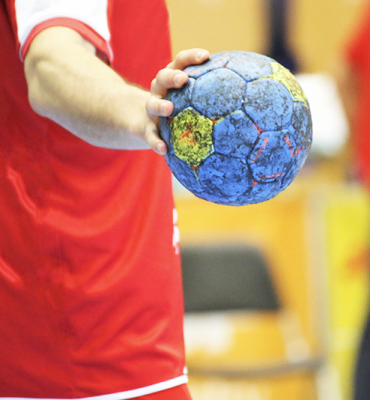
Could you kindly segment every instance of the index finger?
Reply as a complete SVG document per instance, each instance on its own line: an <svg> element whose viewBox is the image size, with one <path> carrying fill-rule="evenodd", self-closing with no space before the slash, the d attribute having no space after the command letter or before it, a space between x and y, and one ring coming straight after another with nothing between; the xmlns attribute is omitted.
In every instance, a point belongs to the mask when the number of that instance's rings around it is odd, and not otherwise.
<svg viewBox="0 0 370 400"><path fill-rule="evenodd" d="M208 51L203 49L196 48L194 49L184 50L178 53L174 60L169 64L168 64L167 68L183 70L190 65L195 64L199 64L204 62L208 59L210 55Z"/></svg>

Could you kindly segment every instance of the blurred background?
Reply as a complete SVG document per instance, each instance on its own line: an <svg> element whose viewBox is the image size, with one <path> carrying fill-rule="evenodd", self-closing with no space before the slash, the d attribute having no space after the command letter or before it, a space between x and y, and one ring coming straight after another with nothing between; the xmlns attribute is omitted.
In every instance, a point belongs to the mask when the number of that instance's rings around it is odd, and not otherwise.
<svg viewBox="0 0 370 400"><path fill-rule="evenodd" d="M358 170L352 144L351 124L345 112L346 92L342 87L346 50L361 23L368 1L356 0L167 0L170 15L174 54L183 49L195 47L207 48L211 53L227 50L245 50L270 55L295 72L309 100L312 112L314 145L304 168L292 185L274 199L258 205L239 207L218 206L198 199L175 182L175 194L181 237L186 310L185 333L191 391L195 400L352 400L354 367L368 307L368 247L370 235L370 200L368 191L358 177ZM351 91L351 80L347 78L344 87Z"/></svg>

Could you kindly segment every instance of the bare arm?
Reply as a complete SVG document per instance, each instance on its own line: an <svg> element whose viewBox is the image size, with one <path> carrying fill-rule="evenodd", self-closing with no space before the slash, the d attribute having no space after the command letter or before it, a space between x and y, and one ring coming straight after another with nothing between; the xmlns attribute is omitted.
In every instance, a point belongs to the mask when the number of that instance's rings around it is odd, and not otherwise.
<svg viewBox="0 0 370 400"><path fill-rule="evenodd" d="M162 100L168 88L182 86L188 79L187 75L177 68L182 69L189 64L202 62L209 56L207 51L199 58L199 49L188 50L180 53L168 67L160 71L153 82L151 94L126 82L108 66L95 56L95 48L75 31L64 27L53 27L41 32L33 41L25 59L25 72L28 85L30 103L35 112L54 121L92 145L116 149L147 149L151 148L161 154L165 154L166 148L165 143L159 138L157 130L158 116L172 113L172 103Z"/></svg>
<svg viewBox="0 0 370 400"><path fill-rule="evenodd" d="M94 47L76 32L68 28L60 27L53 27L41 32L33 41L25 60L25 72L28 85L30 104L37 113L51 119L92 145L120 149L140 149L149 148L148 144L143 140L147 118L145 108L145 103L149 97L149 93L128 84L109 67L96 57Z"/></svg>

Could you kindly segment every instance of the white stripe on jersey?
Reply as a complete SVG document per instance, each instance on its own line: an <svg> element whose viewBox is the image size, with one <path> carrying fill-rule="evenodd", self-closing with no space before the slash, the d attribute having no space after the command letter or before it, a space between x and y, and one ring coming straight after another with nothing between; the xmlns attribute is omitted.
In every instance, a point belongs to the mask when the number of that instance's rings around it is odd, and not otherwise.
<svg viewBox="0 0 370 400"><path fill-rule="evenodd" d="M50 19L62 17L75 19L89 26L104 39L105 39L109 47L110 34L108 24L108 16L107 14L108 0L15 0L16 15L18 30L18 39L21 45L21 55L22 53L22 48L33 29L39 24Z"/></svg>
<svg viewBox="0 0 370 400"><path fill-rule="evenodd" d="M131 400L135 398L152 394L165 390L174 388L181 385L188 383L188 378L186 375L182 375L182 376L163 382L142 388L132 390L124 392L110 394L91 397L80 398L75 400ZM43 398L45 399L34 398L0 397L1 400L73 400L75 399L53 399Z"/></svg>

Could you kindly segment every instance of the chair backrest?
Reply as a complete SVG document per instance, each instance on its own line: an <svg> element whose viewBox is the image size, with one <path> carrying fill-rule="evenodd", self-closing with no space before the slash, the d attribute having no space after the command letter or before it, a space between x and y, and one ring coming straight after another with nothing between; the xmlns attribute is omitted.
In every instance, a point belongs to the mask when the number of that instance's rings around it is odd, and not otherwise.
<svg viewBox="0 0 370 400"><path fill-rule="evenodd" d="M248 311L255 310L279 310L279 301L275 288L272 282L267 261L261 250L254 246L238 244L223 244L219 245L210 244L199 246L183 246L182 251L182 258L185 299L185 312L233 311L240 310Z"/></svg>

